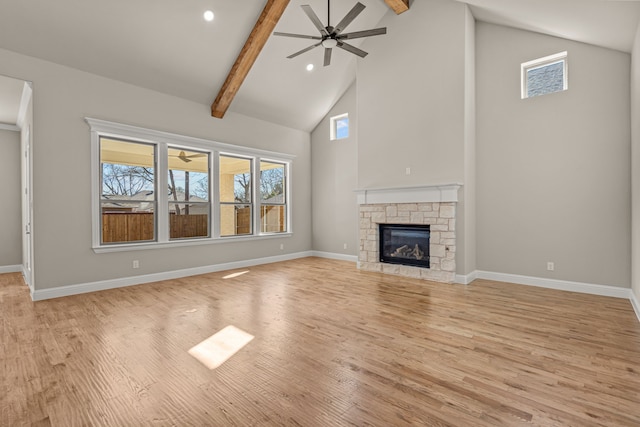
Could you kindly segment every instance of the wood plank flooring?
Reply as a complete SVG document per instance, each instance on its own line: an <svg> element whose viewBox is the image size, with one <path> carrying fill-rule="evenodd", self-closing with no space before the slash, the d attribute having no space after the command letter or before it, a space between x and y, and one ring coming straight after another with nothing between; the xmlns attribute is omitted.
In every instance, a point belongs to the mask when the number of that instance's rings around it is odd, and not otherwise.
<svg viewBox="0 0 640 427"><path fill-rule="evenodd" d="M629 301L480 280L467 286L444 284L358 271L352 263L314 257L232 271L243 274L227 279L229 271L32 303L19 274L0 275L0 426L8 426L384 426L640 426L640 326ZM230 324L256 337L220 367L211 371L187 353L190 348Z"/></svg>

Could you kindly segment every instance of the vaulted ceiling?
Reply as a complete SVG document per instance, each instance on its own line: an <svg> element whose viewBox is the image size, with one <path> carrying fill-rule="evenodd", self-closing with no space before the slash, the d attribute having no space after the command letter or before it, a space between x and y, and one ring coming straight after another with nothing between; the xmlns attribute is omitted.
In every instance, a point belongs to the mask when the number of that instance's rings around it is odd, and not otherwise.
<svg viewBox="0 0 640 427"><path fill-rule="evenodd" d="M0 16L0 47L100 75L198 102L209 110L265 6L266 0L136 0L85 1L67 0L3 1ZM230 105L229 110L298 129L311 131L354 80L357 61L367 61L343 51L334 52L331 67L322 67L323 49L315 49L290 60L285 57L311 44L312 40L269 37ZM631 48L640 16L640 1L564 0L467 0L476 19L544 33L628 52ZM309 3L324 24L327 19L327 0L291 0L275 27L276 31L315 35L317 31L300 6ZM394 3L400 7L405 0L358 0L368 7L349 25L349 32L375 28L386 13L401 20L390 7ZM333 0L331 4L331 22L338 22L357 1ZM376 37L351 42L366 50L367 43L375 43ZM201 16L207 8L215 13L214 22L206 22ZM310 73L305 67L311 63L316 66ZM390 33L380 37L395 37Z"/></svg>

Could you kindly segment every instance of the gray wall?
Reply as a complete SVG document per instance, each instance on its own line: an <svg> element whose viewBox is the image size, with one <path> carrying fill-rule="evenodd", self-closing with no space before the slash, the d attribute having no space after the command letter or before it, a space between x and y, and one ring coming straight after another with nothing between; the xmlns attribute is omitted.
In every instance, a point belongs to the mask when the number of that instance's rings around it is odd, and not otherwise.
<svg viewBox="0 0 640 427"><path fill-rule="evenodd" d="M476 251L477 241L476 217L476 102L475 39L475 19L467 7L465 15L465 55L464 110L464 179L458 208L457 229L456 237L460 248L457 252L456 267L458 274L467 275L477 270L477 255Z"/></svg>
<svg viewBox="0 0 640 427"><path fill-rule="evenodd" d="M630 286L631 185L630 156L630 56L624 53L534 33L483 23L477 23L476 44L477 63L477 252L479 270L626 287ZM559 52L568 50L569 89L563 92L520 100L520 63ZM555 261L555 272L546 271L546 261Z"/></svg>
<svg viewBox="0 0 640 427"><path fill-rule="evenodd" d="M369 40L362 46L371 54L358 63L357 75L359 119L358 150L358 183L361 188L399 187L464 182L464 108L465 72L465 5L453 0L412 1L411 11L397 16L390 12L381 21L380 26L387 26L389 35ZM411 168L411 175L405 175L406 166Z"/></svg>
<svg viewBox="0 0 640 427"><path fill-rule="evenodd" d="M17 266L22 263L21 203L20 140L20 133L16 131L0 130L0 229L0 267Z"/></svg>
<svg viewBox="0 0 640 427"><path fill-rule="evenodd" d="M632 56L631 79L631 113L632 147L632 253L632 288L636 297L640 302L640 26L636 34Z"/></svg>
<svg viewBox="0 0 640 427"><path fill-rule="evenodd" d="M355 191L357 184L357 130L356 87L354 83L313 131L311 137L312 181L312 203L313 249L317 251L356 256L358 252L358 208ZM344 113L349 113L350 132L348 138L330 141L330 117Z"/></svg>
<svg viewBox="0 0 640 427"><path fill-rule="evenodd" d="M41 289L223 263L311 250L310 137L308 133L230 113L222 120L210 117L209 106L195 103L0 49L0 74L12 75L33 82L34 121L33 138L35 290ZM296 155L292 169L293 237L209 245L97 254L91 248L90 136L88 126L82 119L86 116L234 144ZM140 260L140 270L132 270L132 259ZM279 250L281 242L285 245L284 251ZM212 100L217 88L212 88Z"/></svg>

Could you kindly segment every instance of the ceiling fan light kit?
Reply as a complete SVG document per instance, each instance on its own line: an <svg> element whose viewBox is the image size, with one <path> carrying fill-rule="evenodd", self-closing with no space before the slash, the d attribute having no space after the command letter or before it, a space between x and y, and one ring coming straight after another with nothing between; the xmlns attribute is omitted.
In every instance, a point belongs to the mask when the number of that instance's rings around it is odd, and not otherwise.
<svg viewBox="0 0 640 427"><path fill-rule="evenodd" d="M287 58L291 59L315 48L321 46L325 48L324 59L324 66L330 65L331 59L332 49L336 47L356 55L360 57L364 58L368 53L352 45L345 43L344 40L348 40L378 35L386 34L386 27L348 33L343 33L344 29L364 10L366 6L359 2L355 5L335 27L331 26L330 21L330 0L328 0L328 13L327 26L324 26L313 10L309 5L301 5L302 9L309 18L320 33L320 36L316 36L278 32L274 32L273 35L280 36L316 40L320 40L312 45L290 55Z"/></svg>

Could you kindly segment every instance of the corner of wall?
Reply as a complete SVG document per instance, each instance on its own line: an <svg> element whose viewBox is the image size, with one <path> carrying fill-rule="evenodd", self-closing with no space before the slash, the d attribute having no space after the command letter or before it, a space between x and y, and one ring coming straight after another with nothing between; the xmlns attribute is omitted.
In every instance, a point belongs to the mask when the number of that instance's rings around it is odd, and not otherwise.
<svg viewBox="0 0 640 427"><path fill-rule="evenodd" d="M477 213L476 206L476 89L475 50L475 20L468 5L465 5L465 66L464 70L465 76L464 107L464 184L462 188L463 214L462 234L464 239L462 263L462 275L468 275L475 271L477 267L476 244L476 217Z"/></svg>
<svg viewBox="0 0 640 427"><path fill-rule="evenodd" d="M638 183L640 179L640 118L638 118L638 113L640 109L640 25L637 30L632 51L631 66L631 165L632 212L631 215L632 220L631 247L631 279L632 293L636 303L634 307L640 319L640 313L638 303L640 299L640 187Z"/></svg>

